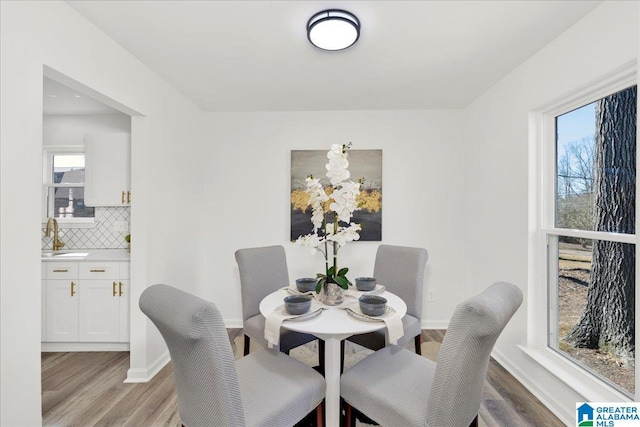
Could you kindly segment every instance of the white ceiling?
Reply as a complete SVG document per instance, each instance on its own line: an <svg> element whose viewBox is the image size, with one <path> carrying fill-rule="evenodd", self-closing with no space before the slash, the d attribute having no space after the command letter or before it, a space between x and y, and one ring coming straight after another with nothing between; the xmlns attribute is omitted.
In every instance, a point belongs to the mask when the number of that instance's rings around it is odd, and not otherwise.
<svg viewBox="0 0 640 427"><path fill-rule="evenodd" d="M43 85L43 115L74 115L97 114L123 114L118 111L87 95L55 81L44 76Z"/></svg>
<svg viewBox="0 0 640 427"><path fill-rule="evenodd" d="M259 1L67 1L71 6L204 110L211 111L336 110L463 108L598 5L599 1ZM329 8L344 8L358 16L362 25L361 37L356 45L342 52L325 52L313 47L306 38L306 22L314 13Z"/></svg>

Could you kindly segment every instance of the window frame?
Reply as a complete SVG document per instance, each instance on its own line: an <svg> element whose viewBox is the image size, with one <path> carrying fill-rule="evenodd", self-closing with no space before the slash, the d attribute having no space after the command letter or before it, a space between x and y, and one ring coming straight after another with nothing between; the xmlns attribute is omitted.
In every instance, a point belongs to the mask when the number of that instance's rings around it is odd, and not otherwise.
<svg viewBox="0 0 640 427"><path fill-rule="evenodd" d="M633 400L628 394L618 389L550 346L552 328L557 329L557 292L551 290L557 288L557 258L549 255L557 252L558 236L566 236L615 241L632 244L638 247L638 234L626 234L557 228L555 223L556 195L556 117L629 87L638 84L636 61L632 61L613 71L609 74L549 103L530 113L529 122L529 147L530 163L529 186L529 241L528 328L526 345L520 347L527 355L587 401L626 401ZM640 280L640 256L636 256L636 314L640 305L639 291ZM635 400L640 399L640 367L635 368ZM640 175L640 156L636 156L636 176ZM636 224L640 224L640 209L636 209ZM640 200L640 188L636 185L636 200ZM640 316L636 315L636 331L640 323ZM640 341L640 335L636 333L636 349Z"/></svg>
<svg viewBox="0 0 640 427"><path fill-rule="evenodd" d="M85 150L84 146L75 145L63 146L43 146L43 183L41 201L42 225L45 227L48 221L50 212L48 204L48 195L51 188L70 187L85 187L85 183L61 184L55 184L52 182L53 178L53 156L63 154L80 154L85 155ZM76 218L57 218L58 225L68 228L92 228L96 226L95 211L94 212L94 217Z"/></svg>

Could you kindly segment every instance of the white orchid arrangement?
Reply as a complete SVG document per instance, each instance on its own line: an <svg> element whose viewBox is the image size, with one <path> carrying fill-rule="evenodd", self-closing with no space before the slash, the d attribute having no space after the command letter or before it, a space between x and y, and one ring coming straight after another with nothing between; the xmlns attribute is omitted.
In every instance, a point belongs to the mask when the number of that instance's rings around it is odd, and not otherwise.
<svg viewBox="0 0 640 427"><path fill-rule="evenodd" d="M337 257L339 249L347 243L360 238L361 225L351 222L353 214L358 208L357 198L360 193L361 181L354 182L350 180L349 163L347 159L350 144L333 144L327 155L329 161L326 165L326 175L331 185L330 189L325 189L318 179L311 176L306 178L307 187L306 191L309 195L309 204L312 208L312 216L313 230L310 234L299 237L296 241L296 245L307 247L311 250L312 254L319 252L323 254L325 259L325 273L317 274L317 280L316 292L320 292L324 284L335 283L345 290L351 283L347 278L348 268L343 268L338 270ZM329 266L330 254L333 259L333 265ZM331 247L332 254L328 253Z"/></svg>

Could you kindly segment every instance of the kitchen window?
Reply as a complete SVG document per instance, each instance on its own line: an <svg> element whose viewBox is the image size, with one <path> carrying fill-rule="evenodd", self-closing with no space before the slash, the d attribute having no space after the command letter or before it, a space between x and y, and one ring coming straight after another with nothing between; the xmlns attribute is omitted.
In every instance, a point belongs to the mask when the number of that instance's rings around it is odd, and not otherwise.
<svg viewBox="0 0 640 427"><path fill-rule="evenodd" d="M82 149L74 148L49 148L44 150L44 171L43 212L45 219L53 217L60 222L82 224L93 223L95 208L86 206L84 202L85 167L85 156Z"/></svg>

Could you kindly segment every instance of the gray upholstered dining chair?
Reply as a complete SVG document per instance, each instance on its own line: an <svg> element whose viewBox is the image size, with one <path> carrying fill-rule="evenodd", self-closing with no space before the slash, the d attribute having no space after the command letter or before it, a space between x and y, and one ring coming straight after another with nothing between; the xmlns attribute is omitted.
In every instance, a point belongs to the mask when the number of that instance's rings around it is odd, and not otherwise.
<svg viewBox="0 0 640 427"><path fill-rule="evenodd" d="M264 347L268 347L268 343L264 336L265 318L260 312L259 307L261 301L264 297L281 288L289 285L289 277L285 249L281 246L271 246L265 247L240 249L235 252L235 256L239 269L241 288L243 319L244 345L244 356L250 353L250 340L253 339ZM286 330L281 330L280 345L280 350L287 353L294 348L317 339L312 335ZM323 341L319 340L319 359L321 371L324 366Z"/></svg>
<svg viewBox="0 0 640 427"><path fill-rule="evenodd" d="M326 384L324 378L313 369L282 353L269 349L256 352L235 362L228 334L219 311L214 304L167 285L158 284L147 288L140 297L139 306L158 328L168 347L173 365L179 411L183 425L188 427L209 426L292 426L301 420L315 408L318 425L322 423L322 405Z"/></svg>
<svg viewBox="0 0 640 427"><path fill-rule="evenodd" d="M380 245L376 254L373 277L388 290L401 297L407 306L407 312L402 320L404 332L404 336L399 339L397 345L405 346L413 337L414 341L416 354L421 354L421 326L423 291L425 265L428 259L428 253L426 249L409 247L386 245ZM386 328L377 331L365 334L350 336L347 340L376 351L386 346Z"/></svg>
<svg viewBox="0 0 640 427"><path fill-rule="evenodd" d="M491 352L498 337L512 316L521 304L523 296L519 288L512 284L498 281L479 294L464 301L456 307L443 340L436 363L398 346L388 346L366 358L345 372L341 378L341 395L346 403L347 427L355 416L353 408L380 424L386 426L419 426L458 427L477 424L477 417L481 402L481 396Z"/></svg>

